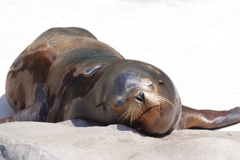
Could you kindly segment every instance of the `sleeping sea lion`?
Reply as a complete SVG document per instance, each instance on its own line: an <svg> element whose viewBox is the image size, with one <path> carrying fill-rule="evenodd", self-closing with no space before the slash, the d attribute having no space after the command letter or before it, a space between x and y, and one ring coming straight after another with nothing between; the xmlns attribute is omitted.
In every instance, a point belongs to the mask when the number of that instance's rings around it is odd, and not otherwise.
<svg viewBox="0 0 240 160"><path fill-rule="evenodd" d="M12 65L6 79L6 96L9 104L17 112L13 116L0 119L0 123L19 121L27 121L58 122L71 119L82 119L96 122L102 125L116 124L119 123L127 125L147 135L156 136L167 133L173 129L182 129L194 127L205 128L217 128L236 123L240 121L240 107L227 111L197 110L182 105L178 92L170 78L161 70L154 66L143 62L125 59L115 50L109 46L97 40L95 36L85 29L77 28L52 28L42 34L18 56Z"/></svg>

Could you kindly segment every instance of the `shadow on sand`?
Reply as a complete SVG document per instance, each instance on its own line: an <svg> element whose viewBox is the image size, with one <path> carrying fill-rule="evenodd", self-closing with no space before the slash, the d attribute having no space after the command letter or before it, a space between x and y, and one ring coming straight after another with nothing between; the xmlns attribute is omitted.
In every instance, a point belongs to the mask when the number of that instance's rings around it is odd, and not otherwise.
<svg viewBox="0 0 240 160"><path fill-rule="evenodd" d="M0 99L0 118L3 118L8 117L14 114L15 113L11 107L9 105L7 101L6 96L7 95L3 94Z"/></svg>

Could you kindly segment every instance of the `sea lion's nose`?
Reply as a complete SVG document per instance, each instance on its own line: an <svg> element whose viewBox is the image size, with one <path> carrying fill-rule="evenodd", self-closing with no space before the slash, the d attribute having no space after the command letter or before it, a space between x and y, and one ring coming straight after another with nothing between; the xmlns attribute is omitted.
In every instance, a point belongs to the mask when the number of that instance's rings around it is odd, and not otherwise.
<svg viewBox="0 0 240 160"><path fill-rule="evenodd" d="M135 99L143 103L145 103L144 92L139 92L139 94L134 97Z"/></svg>

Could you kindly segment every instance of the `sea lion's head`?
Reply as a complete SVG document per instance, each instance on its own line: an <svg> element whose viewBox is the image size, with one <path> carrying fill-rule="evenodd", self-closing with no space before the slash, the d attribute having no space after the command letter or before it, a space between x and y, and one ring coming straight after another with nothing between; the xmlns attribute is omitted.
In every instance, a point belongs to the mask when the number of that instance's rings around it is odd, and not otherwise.
<svg viewBox="0 0 240 160"><path fill-rule="evenodd" d="M109 68L109 72L110 72L108 80L105 85L106 101L107 106L111 106L115 112L120 113L117 123L121 123L126 124L133 128L137 129L138 131L148 135L160 135L165 133L172 129L176 123L179 118L181 111L181 103L177 91L174 86L172 82L166 74L159 69L149 64L143 62L128 60L124 60L116 63Z"/></svg>

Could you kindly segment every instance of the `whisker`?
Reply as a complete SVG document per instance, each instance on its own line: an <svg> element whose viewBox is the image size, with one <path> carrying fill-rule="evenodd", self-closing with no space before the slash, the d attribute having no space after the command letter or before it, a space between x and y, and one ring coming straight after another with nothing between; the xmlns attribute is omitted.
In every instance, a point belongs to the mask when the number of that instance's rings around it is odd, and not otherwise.
<svg viewBox="0 0 240 160"><path fill-rule="evenodd" d="M168 99L161 96L162 95L157 95L157 99L161 102L165 102L171 105L172 107L173 105Z"/></svg>
<svg viewBox="0 0 240 160"><path fill-rule="evenodd" d="M129 123L130 127L131 126L135 125L135 120L140 117L144 110L144 104L138 104L137 107L134 103L130 103L130 104L127 110L119 117L118 122L118 123L120 122L121 124L125 122ZM146 93L146 97L148 97L148 101L150 104L151 105L156 105L156 104L160 105L166 103L171 105L172 106L174 105L166 98L159 94L153 93Z"/></svg>
<svg viewBox="0 0 240 160"><path fill-rule="evenodd" d="M127 111L125 112L123 113L125 114L123 114L119 117L118 122L121 120L120 124L121 124L125 121L123 120L126 120L129 115L128 115Z"/></svg>

